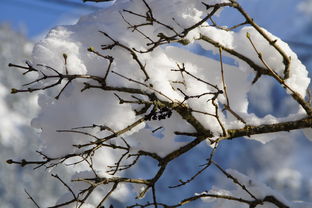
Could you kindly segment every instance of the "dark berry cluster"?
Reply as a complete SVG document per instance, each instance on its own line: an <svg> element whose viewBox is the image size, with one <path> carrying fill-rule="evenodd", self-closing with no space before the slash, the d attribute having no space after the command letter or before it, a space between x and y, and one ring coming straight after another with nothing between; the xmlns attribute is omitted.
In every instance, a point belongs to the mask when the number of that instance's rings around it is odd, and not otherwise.
<svg viewBox="0 0 312 208"><path fill-rule="evenodd" d="M170 118L172 114L172 110L166 107L164 107L159 109L153 108L149 114L145 115L145 120L149 120L147 121L154 120L162 120L168 118Z"/></svg>

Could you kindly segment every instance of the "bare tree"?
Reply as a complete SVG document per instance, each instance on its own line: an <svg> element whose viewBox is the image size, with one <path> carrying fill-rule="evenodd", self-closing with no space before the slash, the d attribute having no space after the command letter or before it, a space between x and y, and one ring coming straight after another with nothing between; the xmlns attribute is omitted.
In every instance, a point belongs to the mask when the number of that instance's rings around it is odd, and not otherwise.
<svg viewBox="0 0 312 208"><path fill-rule="evenodd" d="M109 120L103 125L96 120L88 125L73 126L69 129L61 129L56 125L52 135L57 135L54 141L67 139L65 135L70 135L73 141L68 152L49 151L49 148L62 148L58 142L38 152L42 156L42 160L34 161L26 160L7 160L9 164L32 165L49 169L63 164L75 167L83 163L88 167L88 174L74 177L69 184L56 174L52 176L61 182L68 191L69 196L52 207L64 207L68 205L82 207L89 203L101 208L124 184L142 187L139 192L135 204L123 205L129 207L188 207L190 203L204 199L215 199L238 203L251 208L269 203L271 207L287 208L291 206L272 192L261 195L254 189L261 187L232 170L226 170L213 159L219 143L243 137L284 132L312 127L312 105L305 92L309 81L304 67L285 43L255 23L238 2L233 0L212 2L208 1L175 1L171 2L161 1L135 0L129 5L120 3L113 10L118 16L112 16L112 21L121 23L110 30L105 26L99 26L94 36L105 44L96 45L88 38L81 48L85 46L85 55L102 64L100 71L90 70L76 72L77 65L73 65L72 51L65 50L57 59L53 57L39 58L32 63L27 62L25 66L10 63L9 66L24 70L24 74L37 73L38 77L20 89L12 89L12 93L43 91L54 96L54 100L42 106L42 113L47 112L46 105L61 105L68 101L70 96L107 96L110 101L103 109L124 108L134 114L133 118L115 114L110 127L110 116L99 114ZM233 182L241 190L238 195L208 191L185 198L172 200L171 204L163 203L157 196L157 184L169 165L180 156L195 148L205 141L211 146L208 158L202 158L206 162L186 180L177 179L177 184L169 187L173 189L190 184L193 180L213 166ZM263 77L269 77L279 84L298 105L298 113L290 115L286 118L258 117L247 112L246 108L241 106L247 103L246 92L257 82L261 82ZM128 174L147 158L154 160L157 171L146 179ZM240 13L243 20L235 25L219 25L216 16L224 9L231 9ZM206 57L201 57L191 52L189 46L199 44L206 50L211 50L218 54L218 61ZM114 163L105 167L97 167L100 151L109 151L114 153ZM49 137L53 122L39 121L38 127L42 129L44 137ZM171 147L157 146L159 134L164 132L167 144ZM189 142L173 144L176 136L189 137ZM139 199L143 198L147 193L151 193L150 199L139 205ZM223 60L225 56L234 60L232 66L225 64ZM101 199L90 201L94 193L101 193ZM47 59L60 60L62 64L51 65ZM167 58L175 65L157 64ZM177 12L168 18L172 6L176 6ZM78 189L73 188L72 183L82 184ZM104 169L107 175L99 174L99 169ZM156 73L167 73L164 78ZM124 31L126 35L120 36L120 31ZM109 105L117 101L114 108ZM154 137L154 144L149 136ZM177 10L186 7L185 11ZM31 200L39 207L30 195ZM138 42L132 43L133 38ZM93 109L98 114L102 113Z"/></svg>

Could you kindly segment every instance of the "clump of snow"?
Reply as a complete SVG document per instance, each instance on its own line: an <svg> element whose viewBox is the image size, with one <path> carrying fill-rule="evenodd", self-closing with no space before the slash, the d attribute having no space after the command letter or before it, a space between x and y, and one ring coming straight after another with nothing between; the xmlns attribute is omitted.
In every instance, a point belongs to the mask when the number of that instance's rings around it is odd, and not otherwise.
<svg viewBox="0 0 312 208"><path fill-rule="evenodd" d="M238 52L251 60L258 65L264 67L264 65L258 56L255 50L250 42L246 36L248 32L253 43L258 51L262 54L263 58L267 65L282 77L284 72L285 67L283 63L283 58L275 48L269 44L262 35L254 28L250 26L246 26L237 32L227 32L219 29L208 27L203 27L202 30L204 35L206 35L213 40L219 42L223 46L227 48L232 49ZM293 90L297 92L304 98L306 94L306 89L310 82L310 78L308 76L308 72L305 67L300 61L297 56L290 48L287 43L284 42L280 39L267 31L263 28L261 28L267 36L271 38L271 40L276 40L276 44L287 54L291 61L290 64L290 78L285 81ZM236 60L240 69L246 71L246 63L236 57L231 57ZM201 42L202 46L205 48L210 49L211 45ZM247 69L251 72L253 70Z"/></svg>
<svg viewBox="0 0 312 208"><path fill-rule="evenodd" d="M81 93L79 83L75 83L70 93L69 90L64 92L62 99L56 100L50 104L46 101L43 100L45 99L42 94L39 100L43 110L40 113L37 118L33 119L32 124L34 127L42 129L41 137L44 143L44 147L43 148L44 152L50 156L63 155L70 152L74 152L76 148L72 145L86 143L88 142L86 135L60 132L57 130L68 130L77 127L89 126L95 124L105 125L117 131L127 127L128 124L135 121L135 117L134 113L129 105L118 105L118 101L115 96L111 93L94 90ZM124 117L128 119L126 120L120 119ZM90 133L95 133L93 129Z"/></svg>
<svg viewBox="0 0 312 208"><path fill-rule="evenodd" d="M108 66L108 61L94 54L87 52L87 48L92 47L103 54L114 57L111 70L128 78L144 83L146 77L130 53L122 47L115 47L110 50L101 50L101 45L107 46L117 41L126 47L144 51L148 49L148 41L141 33L143 33L155 41L161 33L168 36L174 35L168 27L180 31L200 21L206 13L206 7L199 1L189 1L177 0L168 2L150 1L149 5L155 18L168 26L156 24L140 28L140 33L127 28L136 24L143 24L146 20L138 15L134 15L128 12L119 12L125 10L140 14L148 9L143 1L118 1L111 7L81 18L76 25L68 26L60 26L52 29L45 39L36 44L33 54L33 64L42 64L46 73L55 74L52 70L47 69L43 66L49 66L63 74L67 68L69 74L87 74L99 76L104 76ZM243 123L230 113L223 114L221 105L228 104L224 94L220 94L214 98L216 92L215 85L220 91L224 88L221 75L220 63L208 57L196 55L187 49L168 45L156 49L147 54L141 54L137 53L139 61L145 66L146 72L149 76L148 85L154 86L152 90L145 85L130 81L115 74L110 73L107 78L107 83L112 86L137 88L146 91L155 93L159 99L171 102L183 101L185 95L200 97L187 100L183 102L196 111L192 114L206 128L210 130L217 136L223 134L220 121L225 128L243 128ZM139 118L134 112L136 105L126 104L118 105L118 99L110 92L99 92L99 90L90 90L81 93L79 90L83 88L81 82L73 81L62 94L59 100L46 102L42 95L39 100L42 110L38 117L32 122L35 127L42 129L42 137L45 144L44 150L50 155L76 151L72 145L87 142L85 136L66 133L56 131L95 124L104 124L116 131L126 127ZM236 32L230 32L210 26L205 22L202 27L192 30L186 38L193 43L199 43L204 49L218 51L208 43L196 40L202 34L230 49L237 51L259 65L264 67L246 36L248 32L256 47L263 55L264 61L282 77L285 68L281 55L252 27L247 26ZM294 115L284 118L280 118L270 115L260 118L254 114L248 112L248 93L252 87L250 77L255 75L254 71L237 57L224 53L232 58L237 62L237 66L230 66L224 63L224 75L231 109L244 119L250 125L269 124L288 119ZM136 142L135 149L144 149L164 155L180 147L181 143L174 142L176 126L167 125L165 120L158 125L165 126L165 136L163 140L154 135L146 128L141 130L137 128L135 134L129 138L139 137L150 138L147 142ZM310 80L307 75L307 71L287 44L263 29L265 33L279 45L291 59L290 70L290 78L285 81L290 87L304 97ZM160 141L171 141L165 146L169 149L159 151L154 144ZM178 66L183 66L192 76L175 71ZM220 122L210 114L215 114L216 108L211 99L219 105L218 112ZM180 123L183 119L175 117L173 122ZM62 148L49 148L60 143ZM65 67L64 53L67 57ZM108 36L103 35L100 31L105 32ZM176 84L183 81L184 85ZM200 81L193 76L205 81ZM198 96L206 93L206 96ZM139 128L150 125L143 125Z"/></svg>
<svg viewBox="0 0 312 208"><path fill-rule="evenodd" d="M68 60L67 68L69 74L87 74L86 66L82 62L80 55L80 51L81 47L79 43L75 40L72 40L71 38L73 31L66 30L64 27L60 26L51 30L48 34L46 38L41 41L36 45L34 49L32 58L34 63L43 63L48 66L54 68L58 69L59 72L64 73L65 69L64 67L60 68L59 67L64 65L64 61L63 54L67 54ZM40 55L45 53L45 56Z"/></svg>
<svg viewBox="0 0 312 208"><path fill-rule="evenodd" d="M282 77L284 72L285 67L283 63L283 59L279 52L270 45L256 30L252 27L243 27L235 36L233 49L240 52L245 55L259 65L263 66L260 59L257 56L256 52L249 41L246 37L246 34L249 33L252 41L257 49L263 56L263 58L269 67L271 68ZM262 29L272 40L276 41L276 43L287 55L291 59L290 66L290 78L285 81L293 90L297 92L304 98L306 94L306 89L310 82L310 78L308 76L308 72L305 67L300 61L297 56L290 48L287 43L284 42L277 37L262 28Z"/></svg>

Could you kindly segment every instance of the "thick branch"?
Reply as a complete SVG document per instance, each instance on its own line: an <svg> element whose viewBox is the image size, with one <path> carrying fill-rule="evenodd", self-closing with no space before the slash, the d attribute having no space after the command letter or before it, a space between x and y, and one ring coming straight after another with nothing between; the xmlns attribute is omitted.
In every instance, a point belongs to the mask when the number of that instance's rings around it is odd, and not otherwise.
<svg viewBox="0 0 312 208"><path fill-rule="evenodd" d="M228 136L219 138L218 141L231 139L239 137L256 135L258 134L271 133L284 131L288 131L306 128L311 128L312 126L312 117L307 117L309 118L300 119L300 120L284 122L272 124L265 124L258 126L246 126L245 128L239 129L231 129L226 132L228 132Z"/></svg>

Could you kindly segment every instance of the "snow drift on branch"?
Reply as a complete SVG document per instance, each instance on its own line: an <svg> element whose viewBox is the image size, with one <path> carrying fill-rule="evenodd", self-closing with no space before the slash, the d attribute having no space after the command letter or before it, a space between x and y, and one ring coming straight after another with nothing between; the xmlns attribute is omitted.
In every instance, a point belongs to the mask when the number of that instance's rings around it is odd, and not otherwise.
<svg viewBox="0 0 312 208"><path fill-rule="evenodd" d="M87 51L91 46L93 51L102 51L101 47L107 46L117 41L126 47L140 51L148 50L148 40L139 33L128 29L129 24L138 25L145 21L142 17L128 13L120 13L125 10L143 14L147 9L142 1L117 1L112 7L81 18L76 25L57 27L51 30L47 37L36 45L33 54L33 63L51 67L62 73L99 76L104 75L109 61ZM57 130L68 129L95 124L108 126L115 131L125 128L139 118L135 114L136 105L128 104L118 105L118 99L110 92L100 92L96 90L78 91L84 87L82 82L74 81L65 90L59 100L53 100L42 105L41 113L33 122L34 126L42 129L42 138L45 142L44 151L50 155L60 155L74 151L73 145L85 141L85 136L57 132ZM146 71L149 76L147 85L153 86L153 90L161 93L155 93L158 98L167 101L183 101L184 95L176 88L180 88L186 95L195 95L208 94L197 99L189 99L184 102L196 110L213 114L216 106L206 101L214 98L216 89L201 82L188 75L182 77L180 73L174 70L183 65L187 71L221 89L223 88L219 62L207 57L197 55L186 48L174 45L170 45L155 49L149 53L140 54L140 62L144 63ZM220 43L225 47L238 51L259 65L263 65L246 36L248 32L257 49L262 53L268 65L281 75L283 71L283 59L270 44L252 27L244 27L236 32L229 32L213 27L207 27L209 23L205 23L200 27L195 28L186 38L189 42L199 44L207 50L215 50L212 45L205 42L196 40L201 36L206 36L212 40ZM288 118L277 118L270 115L260 118L248 112L248 103L247 94L251 88L250 78L255 75L253 70L238 58L228 55L236 61L234 66L224 65L225 80L232 109L250 124L274 123ZM173 28L178 32L200 21L206 12L206 8L202 1L195 1L177 0L161 2L157 0L148 2L155 18ZM182 145L178 142L174 142L174 131L192 129L178 116L174 116L167 121L178 125L165 125L161 120L152 127L164 125L166 137L161 139L149 131L146 125L142 124L132 131L135 135L128 133L129 141L136 140L135 138L144 136L145 142L134 141L137 149L147 150L165 155ZM100 53L114 57L111 70L115 72L108 75L107 83L112 86L137 88L146 91L152 91L147 87L116 75L120 74L125 77L144 83L146 78L129 52L120 46ZM264 30L267 35L275 40L291 58L290 77L286 81L289 86L303 97L310 80L307 71L291 50L288 45ZM215 117L193 112L194 116L201 122L203 126L211 130L216 136L222 134L222 129ZM156 40L162 34L168 36L173 35L173 31L159 24L150 26L142 27L141 31L151 39ZM219 117L226 128L244 127L242 123L232 116L220 113ZM227 101L221 93L217 99L217 104L222 105ZM159 140L166 149L158 148L154 143ZM174 83L184 79L184 86ZM64 66L64 53L67 57L67 67ZM52 70L45 72L53 74Z"/></svg>

